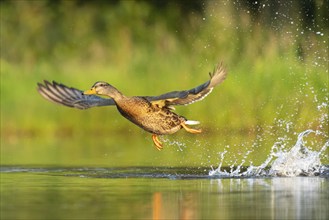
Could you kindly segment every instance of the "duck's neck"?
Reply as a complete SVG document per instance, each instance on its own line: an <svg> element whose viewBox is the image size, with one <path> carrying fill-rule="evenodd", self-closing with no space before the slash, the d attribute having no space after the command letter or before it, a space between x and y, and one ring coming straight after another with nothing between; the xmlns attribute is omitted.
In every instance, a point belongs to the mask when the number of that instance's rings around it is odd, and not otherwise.
<svg viewBox="0 0 329 220"><path fill-rule="evenodd" d="M106 95L110 97L116 101L116 102L126 98L127 97L120 92L120 91L113 87L107 90L109 91L106 91Z"/></svg>

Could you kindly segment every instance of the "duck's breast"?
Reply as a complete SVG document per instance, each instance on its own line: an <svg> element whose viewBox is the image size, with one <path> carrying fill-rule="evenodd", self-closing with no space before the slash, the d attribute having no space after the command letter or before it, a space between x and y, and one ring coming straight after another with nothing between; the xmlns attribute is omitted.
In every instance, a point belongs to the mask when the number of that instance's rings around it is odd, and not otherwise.
<svg viewBox="0 0 329 220"><path fill-rule="evenodd" d="M158 108L154 106L146 100L141 98L131 100L127 100L124 102L116 104L119 112L126 118L135 124L147 131L151 133L160 134L171 134L176 132L181 129L181 123L187 120L183 117L178 115L166 108Z"/></svg>

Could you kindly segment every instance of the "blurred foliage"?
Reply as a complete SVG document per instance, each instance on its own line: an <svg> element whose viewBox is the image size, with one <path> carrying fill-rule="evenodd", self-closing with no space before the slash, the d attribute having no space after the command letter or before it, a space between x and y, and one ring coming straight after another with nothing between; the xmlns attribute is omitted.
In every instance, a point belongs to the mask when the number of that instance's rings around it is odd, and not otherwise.
<svg viewBox="0 0 329 220"><path fill-rule="evenodd" d="M315 51L321 52L321 45L313 44L318 38L316 32L327 34L329 25L328 12L328 1L315 1L309 0L280 2L276 1L243 1L235 0L222 3L214 1L165 1L161 0L141 1L87 1L83 0L75 1L35 1L13 0L15 1L1 1L1 44L5 46L1 48L1 58L15 62L32 63L42 60L51 60L55 59L59 62L67 61L68 57L77 59L81 62L108 62L114 59L128 59L127 55L134 56L136 48L157 50L154 53L165 53L172 50L185 50L189 54L191 45L198 49L196 43L201 40L217 48L231 42L229 46L238 45L235 55L241 55L231 62L236 62L247 53L246 49L258 56L263 56L263 53L269 53L270 48L264 47L268 41L275 41L277 49L283 53L288 49L293 49L301 59L307 56L312 56ZM237 37L218 37L219 33L224 30L225 35ZM118 57L118 51L120 51L124 57ZM251 41L254 39L259 45ZM249 50L248 45L253 45Z"/></svg>
<svg viewBox="0 0 329 220"><path fill-rule="evenodd" d="M269 126L273 132L278 132L283 125L277 122L278 118L291 122L294 132L309 128L317 129L320 125L317 104L327 98L328 76L328 0L276 1L272 0L246 1L239 0L229 1L165 1L159 0L145 1L89 1L85 0L69 1L40 1L8 0L0 2L1 12L0 38L1 52L1 137L2 146L19 142L22 137L34 137L47 136L62 138L74 136L82 137L86 135L114 135L131 134L141 131L120 117L114 109L104 108L92 109L85 111L64 108L45 101L36 91L36 83L44 79L55 80L80 89L89 88L95 81L102 80L110 82L127 95L156 95L173 90L192 88L208 79L207 73L212 70L218 60L222 60L229 72L227 80L202 102L185 107L178 107L177 112L191 119L200 120L203 124L205 133L217 136L246 134L254 138Z"/></svg>

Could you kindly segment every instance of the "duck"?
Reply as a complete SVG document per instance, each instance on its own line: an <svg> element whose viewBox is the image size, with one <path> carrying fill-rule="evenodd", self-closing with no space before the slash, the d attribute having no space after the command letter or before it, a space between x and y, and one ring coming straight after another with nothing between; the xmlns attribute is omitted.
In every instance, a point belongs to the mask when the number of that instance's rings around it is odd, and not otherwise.
<svg viewBox="0 0 329 220"><path fill-rule="evenodd" d="M225 80L227 72L220 61L211 73L209 73L210 79L204 83L198 86L188 90L175 91L169 92L156 96L127 96L112 85L104 81L99 81L93 84L91 88L85 91L64 85L55 81L50 82L46 80L41 83L37 83L37 90L44 98L57 104L63 105L68 107L80 109L88 109L93 107L110 106L115 106L121 115L139 127L152 134L152 140L157 150L163 150L163 145L157 136L162 135L169 135L183 129L192 134L200 134L202 130L189 127L200 123L198 121L190 120L174 112L174 105L188 105L202 100L212 92L213 88Z"/></svg>

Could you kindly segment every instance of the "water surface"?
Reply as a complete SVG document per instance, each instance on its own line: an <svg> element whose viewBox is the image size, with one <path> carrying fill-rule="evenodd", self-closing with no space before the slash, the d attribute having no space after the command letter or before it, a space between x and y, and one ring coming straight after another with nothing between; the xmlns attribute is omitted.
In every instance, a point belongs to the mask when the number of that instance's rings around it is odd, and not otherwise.
<svg viewBox="0 0 329 220"><path fill-rule="evenodd" d="M177 168L155 167L94 168L56 168L38 167L32 168L7 166L1 168L1 219L140 219L293 219L328 219L329 213L329 176L298 177L218 178L211 177L205 169L188 167Z"/></svg>

